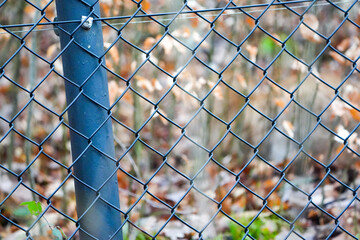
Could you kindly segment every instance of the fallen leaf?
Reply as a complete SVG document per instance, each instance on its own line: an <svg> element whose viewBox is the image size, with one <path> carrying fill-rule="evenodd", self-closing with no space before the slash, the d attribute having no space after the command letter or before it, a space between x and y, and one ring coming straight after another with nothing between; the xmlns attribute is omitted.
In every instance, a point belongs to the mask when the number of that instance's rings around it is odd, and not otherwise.
<svg viewBox="0 0 360 240"><path fill-rule="evenodd" d="M277 98L275 98L274 101L276 106L277 106L283 109L286 105L285 101L281 99Z"/></svg>
<svg viewBox="0 0 360 240"><path fill-rule="evenodd" d="M351 109L348 109L353 119L357 121L360 121L360 112L357 110L353 108L349 108Z"/></svg>
<svg viewBox="0 0 360 240"><path fill-rule="evenodd" d="M143 48L144 50L148 50L151 49L156 42L155 38L151 37L147 37L144 42L143 44Z"/></svg>
<svg viewBox="0 0 360 240"><path fill-rule="evenodd" d="M144 0L141 2L142 10L147 11L149 11L151 7L151 5L149 1L150 0Z"/></svg>
<svg viewBox="0 0 360 240"><path fill-rule="evenodd" d="M248 52L250 57L250 59L252 62L256 62L257 52L258 54L258 48L255 46L248 44L248 46L247 44L245 48Z"/></svg>
<svg viewBox="0 0 360 240"><path fill-rule="evenodd" d="M301 24L300 27L300 33L304 39L317 43L321 41L321 39L319 35L314 32L314 31L318 30L319 26L319 22L315 15L311 14L306 14L304 17L304 23L307 25Z"/></svg>
<svg viewBox="0 0 360 240"><path fill-rule="evenodd" d="M331 51L329 54L334 60L343 65L345 65L347 63L344 58L339 55L339 54L334 51Z"/></svg>
<svg viewBox="0 0 360 240"><path fill-rule="evenodd" d="M294 137L294 125L289 121L286 120L282 122L282 126L283 126L287 134L292 138Z"/></svg>

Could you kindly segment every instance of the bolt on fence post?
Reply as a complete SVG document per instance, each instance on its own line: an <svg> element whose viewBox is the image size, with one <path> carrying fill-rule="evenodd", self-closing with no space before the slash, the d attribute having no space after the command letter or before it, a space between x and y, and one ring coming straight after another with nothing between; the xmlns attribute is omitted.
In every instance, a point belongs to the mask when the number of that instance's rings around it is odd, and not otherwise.
<svg viewBox="0 0 360 240"><path fill-rule="evenodd" d="M83 21L83 26L73 33L80 23L64 23L58 25L58 31L63 52L62 56L64 75L69 81L65 81L67 103L71 105L68 110L69 125L72 129L70 132L72 155L74 166L75 184L77 209L80 227L80 239L109 239L112 235L114 239L122 239L121 231L115 232L121 227L121 213L113 207L119 208L119 195L117 178L116 174L109 178L116 168L115 162L105 155L114 157L115 153L111 120L106 109L110 106L106 70L99 63L105 59L98 58L104 51L101 21L94 21L86 16L95 17L95 14L89 15L92 11L100 17L100 9L98 0L56 0L57 21L76 20ZM98 189L106 182L104 186L99 190ZM86 18L90 21L84 22Z"/></svg>

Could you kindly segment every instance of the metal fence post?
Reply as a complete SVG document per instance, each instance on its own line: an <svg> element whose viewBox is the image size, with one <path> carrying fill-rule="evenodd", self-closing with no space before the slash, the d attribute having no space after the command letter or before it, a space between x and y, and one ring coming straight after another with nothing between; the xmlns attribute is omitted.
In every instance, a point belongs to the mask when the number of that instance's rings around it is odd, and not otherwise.
<svg viewBox="0 0 360 240"><path fill-rule="evenodd" d="M108 112L105 108L109 108L109 98L106 71L100 64L105 60L99 57L104 51L101 21L95 21L90 25L78 28L80 22L58 24L61 46L63 51L62 56L64 75L67 79L65 84L67 101L70 106L67 113L69 121L72 152L74 167L76 197L81 239L109 239L112 235L113 239L122 239L122 231L117 231L121 225L121 216L118 210L119 206L118 184L116 174L110 178L116 167L116 163L107 156L114 157L114 147L112 127ZM100 8L97 0L56 0L57 17L58 21L81 20L83 16L100 16Z"/></svg>

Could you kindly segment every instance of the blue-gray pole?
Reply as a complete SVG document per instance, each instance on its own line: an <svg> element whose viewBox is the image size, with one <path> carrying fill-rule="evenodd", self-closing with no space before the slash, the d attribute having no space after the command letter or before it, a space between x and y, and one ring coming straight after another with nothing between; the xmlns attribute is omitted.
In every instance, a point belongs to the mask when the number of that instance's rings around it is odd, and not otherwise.
<svg viewBox="0 0 360 240"><path fill-rule="evenodd" d="M65 83L67 102L70 107L67 112L69 121L72 155L74 163L74 167L76 198L81 240L94 239L122 239L122 232L117 230L121 227L121 213L115 208L119 208L119 200L117 174L112 175L116 168L116 163L109 157L114 157L114 147L112 127L107 109L109 105L109 97L106 70L99 65L104 64L104 59L99 57L104 52L101 21L95 21L91 24L78 28L79 23L63 23L58 26L61 45L63 51L62 56L63 68L66 79ZM76 20L80 21L83 16L92 17L100 16L100 10L98 0L56 0L57 21Z"/></svg>

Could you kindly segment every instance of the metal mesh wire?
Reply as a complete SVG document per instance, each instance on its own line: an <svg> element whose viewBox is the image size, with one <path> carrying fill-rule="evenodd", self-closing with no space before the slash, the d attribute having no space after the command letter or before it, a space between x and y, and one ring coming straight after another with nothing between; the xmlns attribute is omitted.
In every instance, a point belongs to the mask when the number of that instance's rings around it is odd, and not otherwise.
<svg viewBox="0 0 360 240"><path fill-rule="evenodd" d="M103 16L89 15L103 24L104 54L98 57L87 50L107 73L111 106L107 110L112 122L115 142L115 157L107 156L117 163L117 176L119 183L122 224L119 228L128 239L359 239L360 207L359 103L360 97L358 60L360 55L360 5L357 0L345 1L274 1L217 0L207 1L114 0L100 2ZM64 83L73 81L64 77L61 60L62 51L55 31L64 31L57 26L68 23L55 21L55 1L36 0L28 1L6 0L0 3L0 160L0 239L36 239L40 236L76 239L82 228L75 210L74 181L81 182L74 174L70 153L69 132L75 131L68 122L67 112L74 102L66 103ZM32 201L41 203L41 211L30 216L21 205ZM100 127L89 138L88 148L94 148L90 139L99 131ZM81 19L71 22L78 23L81 29ZM79 85L79 96L84 95ZM105 106L95 102L101 109Z"/></svg>

